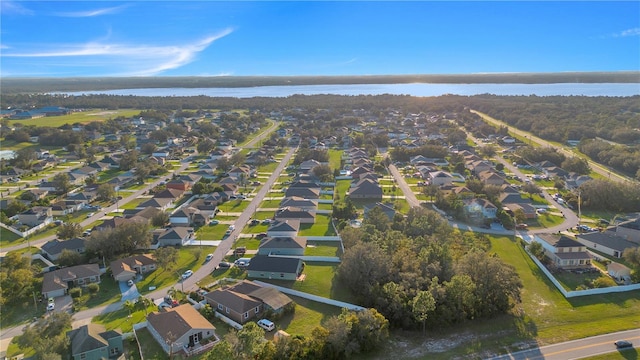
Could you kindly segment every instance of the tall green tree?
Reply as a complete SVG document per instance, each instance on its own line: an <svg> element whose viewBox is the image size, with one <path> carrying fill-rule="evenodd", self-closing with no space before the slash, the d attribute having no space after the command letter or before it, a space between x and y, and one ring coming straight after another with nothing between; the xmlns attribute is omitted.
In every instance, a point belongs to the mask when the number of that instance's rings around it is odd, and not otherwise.
<svg viewBox="0 0 640 360"><path fill-rule="evenodd" d="M436 305L435 300L432 294L428 291L419 291L414 299L412 303L412 309L414 317L422 324L422 329L424 333L426 330L426 322L429 317L430 313L436 309Z"/></svg>

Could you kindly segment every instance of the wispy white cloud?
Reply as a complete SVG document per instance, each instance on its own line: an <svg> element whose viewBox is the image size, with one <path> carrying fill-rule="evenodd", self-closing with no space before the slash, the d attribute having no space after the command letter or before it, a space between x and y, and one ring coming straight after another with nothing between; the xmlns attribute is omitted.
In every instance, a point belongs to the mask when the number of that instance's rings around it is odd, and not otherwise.
<svg viewBox="0 0 640 360"><path fill-rule="evenodd" d="M89 17L93 17L112 14L115 14L130 6L128 5L123 5L119 6L92 10L71 12L57 12L53 14L61 17L76 17L80 18Z"/></svg>
<svg viewBox="0 0 640 360"><path fill-rule="evenodd" d="M614 34L614 37L621 37L636 36L640 36L640 27L636 27L638 28L633 28L622 31L620 33Z"/></svg>
<svg viewBox="0 0 640 360"><path fill-rule="evenodd" d="M1 56L8 58L25 58L40 59L44 61L64 58L68 66L78 62L77 66L92 64L97 68L109 68L110 75L127 76L149 76L156 75L165 71L178 68L190 63L204 50L217 40L232 33L233 29L229 28L216 34L208 36L203 39L189 43L174 45L119 44L99 41L82 44L63 44L49 45L51 50L41 50L26 52L16 52L4 51Z"/></svg>
<svg viewBox="0 0 640 360"><path fill-rule="evenodd" d="M0 12L4 15L14 14L21 15L34 15L35 13L34 11L29 9L25 7L21 4L13 1L8 1L2 0L4 1L0 1Z"/></svg>

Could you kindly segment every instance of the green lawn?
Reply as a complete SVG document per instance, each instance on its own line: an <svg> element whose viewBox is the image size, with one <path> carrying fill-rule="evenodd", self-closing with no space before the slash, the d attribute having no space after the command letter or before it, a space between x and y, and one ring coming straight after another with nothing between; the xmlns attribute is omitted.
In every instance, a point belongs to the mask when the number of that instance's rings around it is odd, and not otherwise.
<svg viewBox="0 0 640 360"><path fill-rule="evenodd" d="M223 215L226 213L231 212L242 212L247 208L250 203L250 201L245 201L238 199L236 200L231 200L224 203L218 206L220 210L220 214Z"/></svg>
<svg viewBox="0 0 640 360"><path fill-rule="evenodd" d="M561 216L554 215L547 213L543 213L545 214L539 214L537 218L537 226L545 228L554 227L552 226L560 225L564 220L565 219ZM532 226L536 226L535 224Z"/></svg>
<svg viewBox="0 0 640 360"><path fill-rule="evenodd" d="M316 214L316 219L314 224L300 224L299 236L335 236L336 232L330 222L330 216L327 214Z"/></svg>
<svg viewBox="0 0 640 360"><path fill-rule="evenodd" d="M106 305L117 302L121 300L121 292L118 283L111 277L107 275L102 275L101 278L100 288L97 294L91 295L87 290L83 289L83 295L74 301L76 309L80 311L95 307Z"/></svg>
<svg viewBox="0 0 640 360"><path fill-rule="evenodd" d="M40 126L59 127L66 124L83 123L87 123L95 121L103 121L111 118L115 118L121 116L130 117L140 113L140 110L125 109L123 110L114 110L104 111L100 109L93 109L85 111L61 116L44 117L35 119L17 120L8 120L12 124L19 123L25 126L33 125Z"/></svg>
<svg viewBox="0 0 640 360"><path fill-rule="evenodd" d="M338 264L333 264L314 262L306 262L303 273L307 275L304 281L285 281L279 280L259 279L262 281L304 292L341 301L349 302L353 302L354 300L349 290L343 287L334 277Z"/></svg>
<svg viewBox="0 0 640 360"><path fill-rule="evenodd" d="M179 258L177 264L170 270L158 269L146 275L144 279L138 282L136 285L140 293L144 295L155 290L149 290L150 287L155 287L156 290L175 285L178 290L180 285L175 283L184 271L191 269L195 272L203 265L206 254L214 252L215 247L209 246L187 246L179 249Z"/></svg>
<svg viewBox="0 0 640 360"><path fill-rule="evenodd" d="M537 267L520 246L509 237L491 237L492 251L496 252L501 259L515 267L524 285L522 293L522 303L519 307L523 309L525 315L519 319L514 318L508 321L513 321L520 326L526 325L528 331L522 335L537 339L542 345L591 336L604 333L636 328L640 325L640 291L589 296L570 299L565 299Z"/></svg>
<svg viewBox="0 0 640 360"><path fill-rule="evenodd" d="M12 246L17 245L23 242L25 240L18 235L4 228L0 227L0 244L3 248Z"/></svg>
<svg viewBox="0 0 640 360"><path fill-rule="evenodd" d="M307 256L340 256L342 255L340 247L338 242L320 242L308 241L307 244L304 255Z"/></svg>
<svg viewBox="0 0 640 360"><path fill-rule="evenodd" d="M119 209L126 209L130 210L134 209L140 204L146 201L150 200L150 198L145 198L139 197L141 198L136 198L130 201L123 205L121 200L118 205Z"/></svg>
<svg viewBox="0 0 640 360"><path fill-rule="evenodd" d="M341 159L343 152L342 150L329 149L328 151L329 159L329 165L332 170L341 169Z"/></svg>
<svg viewBox="0 0 640 360"><path fill-rule="evenodd" d="M197 229L195 233L196 235L196 239L209 240L218 240L222 239L225 233L229 226L225 224L218 224L216 225L209 225L203 226Z"/></svg>
<svg viewBox="0 0 640 360"><path fill-rule="evenodd" d="M289 314L281 318L274 321L277 329L285 331L293 336L298 335L302 335L307 337L311 336L311 333L315 327L323 325L326 320L332 316L340 315L341 309L337 307L294 296L290 296L296 304L295 310L293 314Z"/></svg>
<svg viewBox="0 0 640 360"><path fill-rule="evenodd" d="M144 359L167 359L168 356L146 328L136 331L137 335L141 348Z"/></svg>
<svg viewBox="0 0 640 360"><path fill-rule="evenodd" d="M280 204L281 200L265 200L260 203L259 208L278 208Z"/></svg>
<svg viewBox="0 0 640 360"><path fill-rule="evenodd" d="M239 238L235 243L235 247L246 247L246 249L251 250L258 250L258 248L260 244L260 240L253 238L246 238L242 237L244 238Z"/></svg>
<svg viewBox="0 0 640 360"><path fill-rule="evenodd" d="M259 167L257 171L260 172L264 172L273 173L276 169L279 164L279 162L272 162L268 163Z"/></svg>
<svg viewBox="0 0 640 360"><path fill-rule="evenodd" d="M133 324L145 321L146 315L144 310L133 311L129 316L128 310L123 307L116 311L96 316L92 320L93 323L104 325L107 330L119 329L124 333L133 331ZM157 310L157 306L153 305L147 308L147 313L149 313Z"/></svg>
<svg viewBox="0 0 640 360"><path fill-rule="evenodd" d="M242 233L249 234L257 234L261 233L266 232L269 226L270 225L257 224L259 225L247 225L243 228Z"/></svg>

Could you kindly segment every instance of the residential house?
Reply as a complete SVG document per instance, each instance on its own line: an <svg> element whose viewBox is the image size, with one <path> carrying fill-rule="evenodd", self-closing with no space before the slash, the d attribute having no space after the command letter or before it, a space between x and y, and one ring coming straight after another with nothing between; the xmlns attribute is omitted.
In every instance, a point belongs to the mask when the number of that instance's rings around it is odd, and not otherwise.
<svg viewBox="0 0 640 360"><path fill-rule="evenodd" d="M284 194L285 197L297 197L305 199L319 199L320 195L320 189L318 188L288 187Z"/></svg>
<svg viewBox="0 0 640 360"><path fill-rule="evenodd" d="M53 220L51 207L35 206L31 208L26 210L18 215L18 220L21 224L26 225L31 227L36 226L42 224L50 224Z"/></svg>
<svg viewBox="0 0 640 360"><path fill-rule="evenodd" d="M100 277L101 273L98 264L84 264L60 269L50 272L44 273L42 288L42 293L44 298L57 297L65 295L70 288L79 286L83 287L91 283L100 283Z"/></svg>
<svg viewBox="0 0 640 360"><path fill-rule="evenodd" d="M504 178L493 171L489 170L490 171L483 171L478 174L477 175L480 181L481 181L486 185L494 185L501 186L505 184L507 184L507 182Z"/></svg>
<svg viewBox="0 0 640 360"><path fill-rule="evenodd" d="M299 165L299 168L300 170L305 172L309 171L315 167L321 165L321 164L319 161L312 159L304 161Z"/></svg>
<svg viewBox="0 0 640 360"><path fill-rule="evenodd" d="M85 244L86 240L83 238L74 238L72 239L64 240L54 239L49 241L42 245L41 250L45 257L52 261L56 261L60 256L64 250L80 253L81 254L85 252Z"/></svg>
<svg viewBox="0 0 640 360"><path fill-rule="evenodd" d="M531 204L525 203L508 203L503 205L506 207L511 215L513 215L515 211L520 210L522 210L524 215L526 219L533 219L537 218L537 209L533 206Z"/></svg>
<svg viewBox="0 0 640 360"><path fill-rule="evenodd" d="M497 208L494 204L489 201L485 199L477 198L470 199L464 200L464 209L465 213L470 220L478 223L482 222L487 219L492 219L496 218Z"/></svg>
<svg viewBox="0 0 640 360"><path fill-rule="evenodd" d="M364 179L351 186L349 190L348 196L353 199L382 199L383 193L382 189L378 183L369 179Z"/></svg>
<svg viewBox="0 0 640 360"><path fill-rule="evenodd" d="M213 309L241 325L251 320L263 311L262 306L262 302L258 299L253 298L249 295L237 292L231 288L223 287L207 293L204 298L211 307Z"/></svg>
<svg viewBox="0 0 640 360"><path fill-rule="evenodd" d="M177 189L173 188L168 188L166 189L161 191L157 193L152 197L157 198L162 198L171 199L172 201L176 201L180 199L184 196L184 190Z"/></svg>
<svg viewBox="0 0 640 360"><path fill-rule="evenodd" d="M396 211L393 207L393 204L387 204L380 202L378 202L373 205L365 205L364 208L364 217L367 218L370 211L376 208L380 209L391 221L395 217Z"/></svg>
<svg viewBox="0 0 640 360"><path fill-rule="evenodd" d="M621 258L624 251L629 248L634 249L638 248L640 245L630 241L620 236L614 231L607 230L603 232L593 232L580 234L576 236L576 240L588 248L589 248L616 258Z"/></svg>
<svg viewBox="0 0 640 360"><path fill-rule="evenodd" d="M271 222L267 230L267 236L272 237L293 237L297 236L301 223L299 219L289 219L285 220L278 220Z"/></svg>
<svg viewBox="0 0 640 360"><path fill-rule="evenodd" d="M429 172L428 175L428 180L431 185L443 186L444 185L451 185L453 181L453 177L450 173L443 171L437 171L433 172Z"/></svg>
<svg viewBox="0 0 640 360"><path fill-rule="evenodd" d="M531 199L527 198L523 198L520 193L501 193L499 197L499 201L504 205L509 204L529 204L532 202Z"/></svg>
<svg viewBox="0 0 640 360"><path fill-rule="evenodd" d="M284 255L303 256L306 248L307 242L306 237L266 237L261 240L258 250L258 255Z"/></svg>
<svg viewBox="0 0 640 360"><path fill-rule="evenodd" d="M466 167L474 174L477 175L484 171L494 170L492 164L486 161L482 160L476 160L478 161L473 161L469 163L468 163Z"/></svg>
<svg viewBox="0 0 640 360"><path fill-rule="evenodd" d="M287 258L264 256L256 256L251 259L251 261L247 269L247 276L250 278L277 279L282 280L295 280L301 275L304 268L304 264L300 258Z"/></svg>
<svg viewBox="0 0 640 360"><path fill-rule="evenodd" d="M172 207L173 203L172 199L166 198L155 198L155 197L150 199L139 204L136 208L137 209L143 209L147 207L153 207L159 210L164 211Z"/></svg>
<svg viewBox="0 0 640 360"><path fill-rule="evenodd" d="M196 208L190 206L188 207L184 207L178 210L171 214L169 220L172 226L202 226L208 224L210 219L210 215L214 212L203 212Z"/></svg>
<svg viewBox="0 0 640 360"><path fill-rule="evenodd" d="M139 274L145 274L155 270L157 267L157 263L154 256L151 254L142 254L140 255L136 255L121 259L111 262L110 267L113 276L116 281L121 281L123 282L134 279Z"/></svg>
<svg viewBox="0 0 640 360"><path fill-rule="evenodd" d="M118 329L107 331L103 325L91 323L86 325L83 325L76 329L68 331L66 335L69 340L70 345L71 357L75 360L89 360L118 359L122 354L124 350L122 332Z"/></svg>
<svg viewBox="0 0 640 360"><path fill-rule="evenodd" d="M169 308L162 312L153 312L147 316L147 328L153 337L167 354L174 354L197 347L205 340L213 338L217 343L218 339L215 333L215 327L195 309L189 304L184 304L173 308Z"/></svg>
<svg viewBox="0 0 640 360"><path fill-rule="evenodd" d="M64 201L59 201L51 205L51 212L52 216L64 216L70 214L74 212L76 207L73 205L69 205Z"/></svg>
<svg viewBox="0 0 640 360"><path fill-rule="evenodd" d="M640 244L640 216L638 218L622 222L616 225L614 229L617 235L635 243Z"/></svg>
<svg viewBox="0 0 640 360"><path fill-rule="evenodd" d="M284 221L294 219L298 219L301 224L310 224L315 223L316 213L310 211L295 207L287 207L285 208L280 208L276 211L275 215L275 219L280 221Z"/></svg>
<svg viewBox="0 0 640 360"><path fill-rule="evenodd" d="M166 183L166 184L167 189L174 189L182 191L186 191L190 190L192 186L192 182L182 179L174 179Z"/></svg>
<svg viewBox="0 0 640 360"><path fill-rule="evenodd" d="M318 201L315 199L306 199L299 197L285 197L280 203L281 208L291 207L295 207L299 208L303 210L312 211L316 211L318 206Z"/></svg>
<svg viewBox="0 0 640 360"><path fill-rule="evenodd" d="M171 227L173 228L166 229L158 236L155 243L160 247L169 246L180 246L184 245L188 242L193 238L193 229L185 227Z"/></svg>
<svg viewBox="0 0 640 360"><path fill-rule="evenodd" d="M579 242L564 235L548 234L538 234L534 236L534 241L540 242L545 251L545 255L550 258L556 267L565 269L580 268L587 268L591 267L591 256L584 245Z"/></svg>
<svg viewBox="0 0 640 360"><path fill-rule="evenodd" d="M234 167L227 172L228 176L233 178L237 180L243 180L245 181L249 179L255 172L256 171L249 166L247 165L240 165L242 166L238 166Z"/></svg>

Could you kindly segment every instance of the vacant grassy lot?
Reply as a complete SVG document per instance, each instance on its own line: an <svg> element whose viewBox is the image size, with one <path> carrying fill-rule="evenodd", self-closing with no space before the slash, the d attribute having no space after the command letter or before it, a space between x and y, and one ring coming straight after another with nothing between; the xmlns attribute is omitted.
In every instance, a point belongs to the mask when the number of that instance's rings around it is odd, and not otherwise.
<svg viewBox="0 0 640 360"><path fill-rule="evenodd" d="M195 271L203 265L206 254L215 252L215 247L211 246L188 246L179 249L179 258L177 264L170 270L158 269L146 275L145 278L136 284L139 291L143 295L150 292L149 287L155 287L155 289L161 289L169 286L175 284L177 280L183 272L190 269ZM176 289L180 284L176 284Z"/></svg>
<svg viewBox="0 0 640 360"><path fill-rule="evenodd" d="M0 244L3 248L12 246L17 245L21 243L25 240L18 235L4 228L0 227Z"/></svg>
<svg viewBox="0 0 640 360"><path fill-rule="evenodd" d="M130 117L140 113L140 110L125 109L123 110L112 110L104 111L100 109L92 109L83 112L79 112L67 115L60 116L44 117L35 119L19 120L8 120L12 124L19 123L25 126L31 125L57 127L67 124L82 123L87 123L97 121L103 121L111 118L115 118L119 116Z"/></svg>
<svg viewBox="0 0 640 360"><path fill-rule="evenodd" d="M332 257L337 256L341 256L342 254L340 247L338 242L319 242L309 241L307 244L304 255L307 256L330 256Z"/></svg>
<svg viewBox="0 0 640 360"><path fill-rule="evenodd" d="M332 316L340 315L341 309L337 307L312 301L294 296L290 296L296 304L295 312L291 314L282 317L281 319L275 320L276 328L281 329L293 336L298 335L302 335L307 337L311 336L311 333L315 327L323 325L326 320Z"/></svg>
<svg viewBox="0 0 640 360"><path fill-rule="evenodd" d="M216 225L209 225L203 226L197 229L195 233L196 235L196 239L203 240L219 240L223 238L225 233L229 226L225 224L218 224Z"/></svg>
<svg viewBox="0 0 640 360"><path fill-rule="evenodd" d="M521 307L524 311L524 319L530 328L530 335L542 344L552 343L591 336L604 333L636 328L640 325L640 291L582 297L571 299L565 299L546 278L516 242L506 237L493 237L491 241L493 250L506 262L515 267L524 284Z"/></svg>
<svg viewBox="0 0 640 360"><path fill-rule="evenodd" d="M116 311L96 316L92 320L92 322L104 325L107 330L119 329L124 333L133 331L133 324L145 321L146 314L157 310L156 306L154 305L147 308L146 312L142 310L133 311L130 315L127 309L123 308Z"/></svg>
<svg viewBox="0 0 640 360"><path fill-rule="evenodd" d="M303 273L307 275L304 281L284 281L278 280L260 279L261 281L268 282L281 286L286 287L316 295L338 300L348 302L353 302L354 300L349 290L345 288L334 278L338 264L332 264L316 262L306 262Z"/></svg>
<svg viewBox="0 0 640 360"><path fill-rule="evenodd" d="M342 150L329 149L328 151L329 159L329 165L332 170L341 169L341 159L343 152Z"/></svg>

